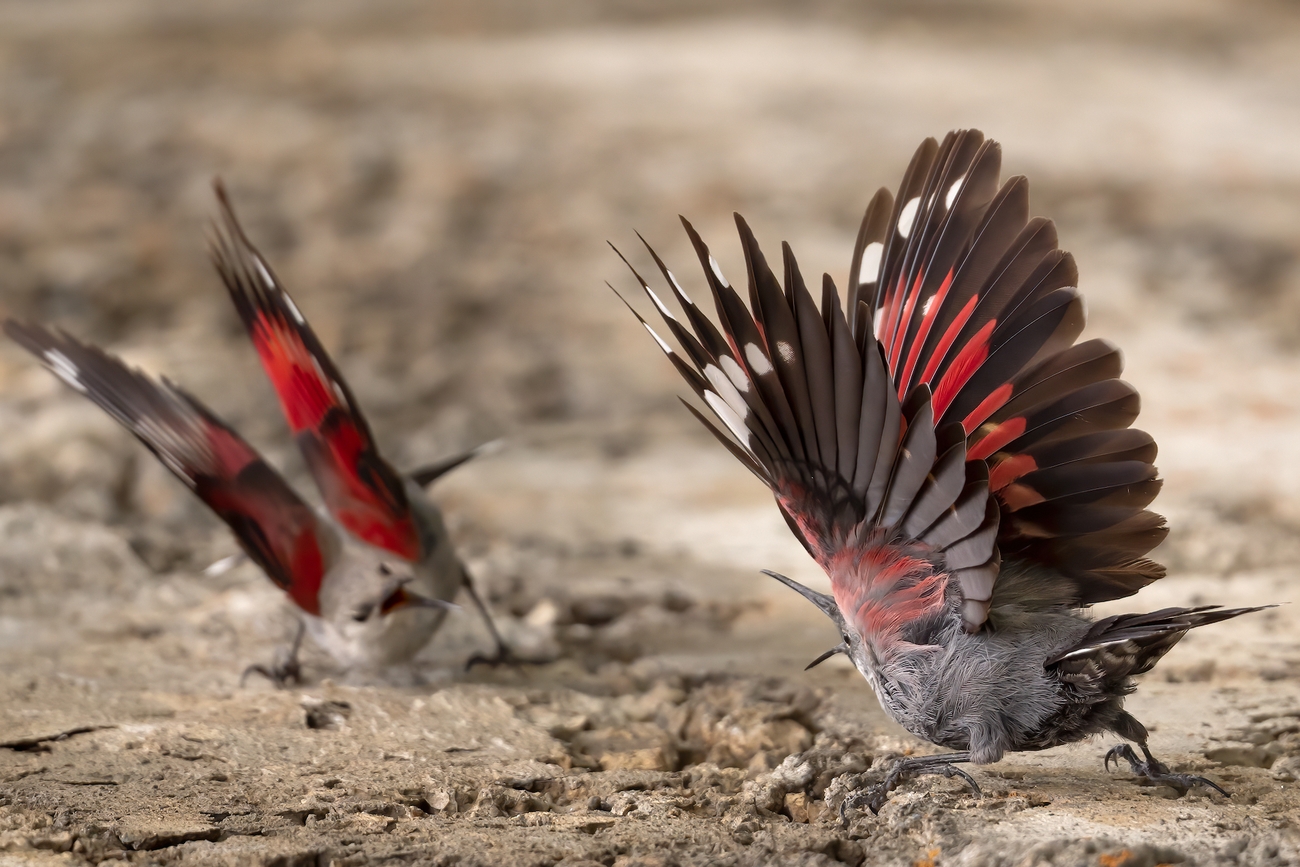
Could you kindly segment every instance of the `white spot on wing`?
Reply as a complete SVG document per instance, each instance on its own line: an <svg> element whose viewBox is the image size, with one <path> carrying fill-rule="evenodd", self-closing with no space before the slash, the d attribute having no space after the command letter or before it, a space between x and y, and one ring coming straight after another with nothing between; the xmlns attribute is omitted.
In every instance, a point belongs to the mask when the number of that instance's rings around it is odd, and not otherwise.
<svg viewBox="0 0 1300 867"><path fill-rule="evenodd" d="M779 354L787 364L793 364L795 357L795 353L791 344L785 341L777 341L777 349Z"/></svg>
<svg viewBox="0 0 1300 867"><path fill-rule="evenodd" d="M1131 641L1128 639L1113 639L1108 641L1094 643L1059 657L1060 660L1064 660L1084 656L1088 656L1110 647L1123 647L1130 644L1130 652L1137 650L1131 646ZM1178 631L1175 629L1170 629L1169 632Z"/></svg>
<svg viewBox="0 0 1300 867"><path fill-rule="evenodd" d="M670 355L674 354L671 348L648 324L644 324L644 326L660 347L666 354Z"/></svg>
<svg viewBox="0 0 1300 867"><path fill-rule="evenodd" d="M949 188L945 198L945 204L946 208L951 209L955 200L961 189L966 177L964 175L955 181Z"/></svg>
<svg viewBox="0 0 1300 867"><path fill-rule="evenodd" d="M240 552L218 560L202 570L202 574L207 577L217 577L223 575L241 563L247 557L246 553Z"/></svg>
<svg viewBox="0 0 1300 867"><path fill-rule="evenodd" d="M748 408L740 394L717 365L707 364L704 369L705 376L723 399L742 420L748 413Z"/></svg>
<svg viewBox="0 0 1300 867"><path fill-rule="evenodd" d="M161 462L191 488L195 488L195 481L189 469L176 458L164 450L159 450L157 453Z"/></svg>
<svg viewBox="0 0 1300 867"><path fill-rule="evenodd" d="M318 380L329 383L333 387L336 394L341 393L338 385L331 380L324 370L319 361L313 354L310 358L314 372Z"/></svg>
<svg viewBox="0 0 1300 867"><path fill-rule="evenodd" d="M881 325L883 320L884 310L883 308L875 310L873 325L873 333L879 334Z"/></svg>
<svg viewBox="0 0 1300 867"><path fill-rule="evenodd" d="M903 238L907 238L912 230L914 222L916 218L920 202L919 197L914 197L906 203L900 212L896 229L897 233Z"/></svg>
<svg viewBox="0 0 1300 867"><path fill-rule="evenodd" d="M256 266L258 275L267 289L274 289L274 282L268 270L259 257L254 257L254 263Z"/></svg>
<svg viewBox="0 0 1300 867"><path fill-rule="evenodd" d="M291 314L299 325L305 325L305 319L290 297L286 293L282 293L283 299Z"/></svg>
<svg viewBox="0 0 1300 867"><path fill-rule="evenodd" d="M883 244L879 242L871 242L864 249L858 275L858 284L875 284L878 279L878 274L883 253Z"/></svg>
<svg viewBox="0 0 1300 867"><path fill-rule="evenodd" d="M709 258L709 265L715 277L723 287L728 287L730 285L722 273L719 264L715 258L710 253Z"/></svg>
<svg viewBox="0 0 1300 867"><path fill-rule="evenodd" d="M86 393L87 389L81 382L79 378L79 369L66 355L55 349L49 349L44 352L44 358L51 371L60 379L68 385L82 393Z"/></svg>
<svg viewBox="0 0 1300 867"><path fill-rule="evenodd" d="M749 445L749 432L743 423L721 397L711 391L706 390L704 394L705 400L717 416L722 420L737 439L748 449Z"/></svg>
<svg viewBox="0 0 1300 867"><path fill-rule="evenodd" d="M719 363L721 367L738 391L742 392L748 392L750 385L748 378L738 363L730 355L722 355L719 359Z"/></svg>
<svg viewBox="0 0 1300 867"><path fill-rule="evenodd" d="M927 298L922 307L922 316L928 315L937 297L936 295L933 295Z"/></svg>
<svg viewBox="0 0 1300 867"><path fill-rule="evenodd" d="M653 290L646 287L646 291L653 302L663 316L671 320L676 320L671 312Z"/></svg>
<svg viewBox="0 0 1300 867"><path fill-rule="evenodd" d="M687 304L692 303L682 288L680 284L671 270L665 269L667 276L676 292Z"/></svg>
<svg viewBox="0 0 1300 867"><path fill-rule="evenodd" d="M750 368L758 375L765 375L773 370L772 364L756 344L751 343L746 345L745 350L745 355Z"/></svg>

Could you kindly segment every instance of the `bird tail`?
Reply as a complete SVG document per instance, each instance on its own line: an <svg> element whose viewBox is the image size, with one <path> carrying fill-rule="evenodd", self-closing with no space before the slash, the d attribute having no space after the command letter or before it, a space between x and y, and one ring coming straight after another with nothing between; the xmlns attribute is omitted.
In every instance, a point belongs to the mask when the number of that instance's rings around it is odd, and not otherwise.
<svg viewBox="0 0 1300 867"><path fill-rule="evenodd" d="M1168 608L1145 614L1129 614L1113 616L1097 621L1077 644L1047 661L1046 668L1057 670L1066 676L1094 678L1117 682L1148 671L1191 629L1277 606L1263 606L1225 609L1219 606L1204 606L1192 608Z"/></svg>

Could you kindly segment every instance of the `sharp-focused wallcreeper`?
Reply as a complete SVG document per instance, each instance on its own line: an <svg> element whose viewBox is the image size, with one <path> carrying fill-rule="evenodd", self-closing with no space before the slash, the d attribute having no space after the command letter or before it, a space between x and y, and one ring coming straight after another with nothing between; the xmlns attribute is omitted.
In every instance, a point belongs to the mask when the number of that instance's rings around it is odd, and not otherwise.
<svg viewBox="0 0 1300 867"><path fill-rule="evenodd" d="M958 131L920 145L895 196L881 188L867 207L851 262L846 305L827 274L817 306L787 245L783 246L784 282L777 281L744 219L736 217L747 266L748 308L690 224L683 220L714 298L717 326L691 300L654 251L649 251L686 318L680 321L637 274L681 352L642 323L722 426L689 407L742 464L768 485L793 533L830 577L831 597L769 572L818 606L839 628L843 641L812 664L840 652L851 658L891 717L916 736L959 752L900 760L881 783L845 802L877 810L904 776L936 772L975 781L953 764L997 762L1006 752L1045 749L1109 730L1139 745L1142 760L1127 743L1108 751L1105 763L1123 758L1142 777L1180 787L1217 785L1201 777L1172 773L1147 750L1148 730L1122 707L1135 676L1149 670L1189 629L1260 609L1178 608L1092 620L1083 610L1094 603L1127 597L1165 573L1145 556L1167 534L1164 518L1146 509L1160 488L1152 437L1129 427L1139 412L1138 394L1121 376L1121 352L1103 339L1075 343L1086 321L1074 259L1058 248L1054 224L1029 214L1027 181L1019 176L999 185L1000 147L976 131Z"/></svg>

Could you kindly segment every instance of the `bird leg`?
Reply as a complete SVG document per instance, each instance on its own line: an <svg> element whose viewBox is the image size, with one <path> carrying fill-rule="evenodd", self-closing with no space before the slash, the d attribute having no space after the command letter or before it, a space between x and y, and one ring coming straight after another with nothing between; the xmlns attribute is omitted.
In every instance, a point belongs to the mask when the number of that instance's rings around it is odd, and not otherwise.
<svg viewBox="0 0 1300 867"><path fill-rule="evenodd" d="M495 644L495 652L490 656L476 653L465 663L467 671L479 664L485 664L494 667L504 664L515 663L523 661L517 658L501 636L485 604L475 589L467 571L463 571L463 587L483 619Z"/></svg>
<svg viewBox="0 0 1300 867"><path fill-rule="evenodd" d="M950 778L959 777L967 783L975 797L982 798L982 792L974 779L962 769L955 767L956 763L970 762L970 752L958 752L931 756L918 756L901 758L895 762L882 782L860 791L848 797L841 803L839 812L842 824L848 827L847 811L864 805L868 807L873 815L878 814L890 794L905 778L936 774Z"/></svg>
<svg viewBox="0 0 1300 867"><path fill-rule="evenodd" d="M1204 786L1213 789L1226 797L1232 797L1229 793L1211 780L1200 776L1172 773L1166 765L1154 758L1145 742L1138 742L1146 761L1140 761L1132 747L1127 743L1118 745L1109 750L1104 757L1105 768L1109 771L1111 762L1115 761L1117 768L1121 759L1127 761L1133 774L1153 784L1170 786L1183 794L1193 786Z"/></svg>
<svg viewBox="0 0 1300 867"><path fill-rule="evenodd" d="M278 688L283 688L289 683L302 684L302 670L298 657L305 631L305 623L300 620L295 638L287 652L281 648L277 650L275 661L270 666L254 664L245 669L241 676L240 683L241 689L249 675L255 673L264 676Z"/></svg>

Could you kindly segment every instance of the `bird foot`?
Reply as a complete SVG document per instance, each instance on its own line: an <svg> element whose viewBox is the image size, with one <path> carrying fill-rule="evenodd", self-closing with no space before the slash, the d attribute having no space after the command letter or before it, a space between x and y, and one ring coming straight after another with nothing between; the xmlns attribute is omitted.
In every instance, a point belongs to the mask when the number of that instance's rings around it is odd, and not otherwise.
<svg viewBox="0 0 1300 867"><path fill-rule="evenodd" d="M1207 778L1195 775L1174 773L1164 764L1154 758L1146 746L1142 745L1145 761L1139 759L1132 747L1127 744L1120 744L1110 749L1104 756L1104 766L1108 772L1113 760L1118 768L1121 759L1128 763L1133 774L1154 785L1168 785L1184 795L1191 787L1202 786L1213 789L1226 797L1232 797L1229 793L1217 784Z"/></svg>
<svg viewBox="0 0 1300 867"><path fill-rule="evenodd" d="M486 666L490 668L498 668L502 666L541 666L547 662L541 659L525 659L521 656L517 656L506 642L499 642L494 654L475 654L465 662L465 671L470 671L475 666Z"/></svg>
<svg viewBox="0 0 1300 867"><path fill-rule="evenodd" d="M291 683L297 685L302 683L301 669L296 660L277 661L269 666L261 664L254 664L247 667L241 674L240 683L242 689L249 675L254 674L262 675L275 685L276 689L282 689Z"/></svg>
<svg viewBox="0 0 1300 867"><path fill-rule="evenodd" d="M300 623L296 636L288 650L281 649L277 651L275 661L269 665L255 664L248 666L241 674L240 685L242 689L250 674L258 674L268 679L278 689L283 689L290 683L298 685L303 682L301 665L298 657L305 629L304 625Z"/></svg>
<svg viewBox="0 0 1300 867"><path fill-rule="evenodd" d="M954 764L971 760L968 753L953 753L935 756L905 757L895 762L883 781L851 795L841 803L839 813L842 826L849 827L848 811L866 806L874 816L882 809L890 794L904 779L926 775L941 775L948 778L959 777L969 786L974 797L983 798L982 792L972 776Z"/></svg>
<svg viewBox="0 0 1300 867"><path fill-rule="evenodd" d="M495 668L505 665L541 664L539 661L518 657L506 643L497 628L485 604L479 595L467 571L462 571L463 588L479 612L496 646L495 651L492 655L476 653L468 659L464 668L467 672L480 664Z"/></svg>

